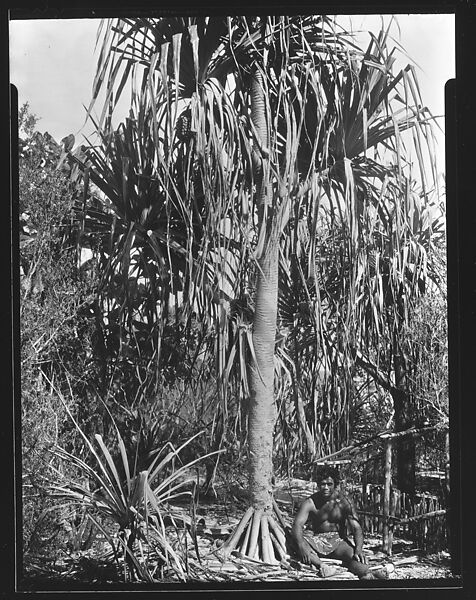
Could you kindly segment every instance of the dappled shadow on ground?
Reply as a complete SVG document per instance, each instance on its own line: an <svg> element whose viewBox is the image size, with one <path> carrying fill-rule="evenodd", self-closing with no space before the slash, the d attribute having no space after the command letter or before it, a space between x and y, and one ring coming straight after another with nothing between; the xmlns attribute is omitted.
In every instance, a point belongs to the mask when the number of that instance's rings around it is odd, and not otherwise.
<svg viewBox="0 0 476 600"><path fill-rule="evenodd" d="M196 508L197 526L195 542L186 529L168 528L167 532L176 548L186 552L189 577L186 583L213 582L218 585L234 582L298 582L355 581L358 579L336 561L325 559L334 569L334 575L323 580L315 570L292 560L290 569L279 565L267 565L233 553L225 562L220 558L218 550L223 542L239 521L247 505L246 494L238 487L224 494L217 489L217 496L201 498ZM58 554L52 562L43 557L26 556L22 589L38 589L53 588L57 585L63 588L81 586L124 585L124 572L122 567L113 560L109 545L103 537L98 535L89 550ZM369 566L391 565L392 571L388 578L392 580L448 580L452 578L450 555L446 552L425 554L410 541L398 538L394 539L392 556L385 555L381 550L381 537L365 536L364 550ZM290 525L300 502L314 491L311 483L301 480L289 479L276 484L275 497L286 521ZM157 582L161 584L172 584L180 581L171 573L156 570ZM175 513L187 517L188 505L176 506Z"/></svg>

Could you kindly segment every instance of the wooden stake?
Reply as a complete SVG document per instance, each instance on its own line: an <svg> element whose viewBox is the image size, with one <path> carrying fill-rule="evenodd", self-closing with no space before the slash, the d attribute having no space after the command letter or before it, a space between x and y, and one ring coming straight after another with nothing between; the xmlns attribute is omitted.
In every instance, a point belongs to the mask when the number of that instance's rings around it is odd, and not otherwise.
<svg viewBox="0 0 476 600"><path fill-rule="evenodd" d="M255 554L257 550L257 546L260 524L262 509L256 509L253 514L249 544L249 548L247 554L250 558L254 558Z"/></svg>
<svg viewBox="0 0 476 600"><path fill-rule="evenodd" d="M387 439L386 443L385 460L385 474L384 491L383 514L384 518L383 525L383 551L390 555L392 551L392 545L389 533L390 500L391 492L391 479L392 457L392 444L391 439Z"/></svg>
<svg viewBox="0 0 476 600"><path fill-rule="evenodd" d="M367 503L366 501L367 499L367 453L365 453L365 455L362 473L362 508L366 507Z"/></svg>

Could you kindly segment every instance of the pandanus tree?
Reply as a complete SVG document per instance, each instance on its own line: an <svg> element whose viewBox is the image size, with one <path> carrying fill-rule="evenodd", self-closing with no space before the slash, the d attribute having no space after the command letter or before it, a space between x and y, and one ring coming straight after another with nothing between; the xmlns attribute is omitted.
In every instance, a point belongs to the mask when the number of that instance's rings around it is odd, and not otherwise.
<svg viewBox="0 0 476 600"><path fill-rule="evenodd" d="M328 297L338 307L347 342L344 346L355 364L391 393L394 406L396 431L403 431L414 425L417 417L411 390L411 370L417 368L408 358L411 353L408 337L408 324L412 313L429 286L441 283L441 274L435 271L432 257L444 234L433 149L432 117L422 103L413 69L409 66L394 77L389 77L394 60L393 53L386 50L387 34L383 32L373 39L364 59L354 72L359 83L349 95L344 88L342 113L348 119L341 124L346 156L352 159L352 176L356 192L350 206L354 213L351 219L331 218L329 229L347 228L351 224L344 261L337 261L349 274L334 279L334 290L327 285L321 287L331 292ZM397 440L397 485L401 490L413 492L415 480L415 450L413 437ZM406 146L413 137L415 165L411 164ZM417 193L414 179L416 170L420 179L421 192ZM392 99L401 107L389 112L387 108ZM400 132L411 128L412 137L405 138ZM378 151L372 159L368 156L371 149Z"/></svg>
<svg viewBox="0 0 476 600"><path fill-rule="evenodd" d="M102 229L111 246L107 258L110 276L129 276L131 252L149 291L149 305L158 323L167 303L164 294L179 300L184 322L194 313L217 327L217 363L220 371L220 394L226 395L228 377L238 368L242 390L248 398L248 437L250 484L250 507L224 547L225 553L237 548L247 555L273 562L284 555L284 537L272 514L273 432L276 420L275 381L280 260L283 269L306 253L306 277L301 276L302 286L315 286L307 298L313 317L317 352L322 352L324 336L316 258L321 206L338 211L347 230L351 257L358 239L358 201L367 177L384 179L389 169L366 156L370 149L388 148L401 131L422 120L422 109L396 96L397 84L409 84L406 71L394 77L382 51L386 38L384 33L362 54L327 17L268 17L122 19L106 24L92 100L105 88L106 100L98 125L100 146L90 148L82 167L113 205ZM231 305L241 307L250 294L252 330L238 327L228 341L222 336ZM117 135L111 128L113 110L129 78L133 85L131 113ZM282 245L292 228L296 228L294 247ZM305 423L301 397L296 399L303 428ZM392 100L402 101L402 112L393 111ZM300 242L303 222L309 243ZM115 246L121 235L120 261ZM367 198L378 205L377 192Z"/></svg>
<svg viewBox="0 0 476 600"><path fill-rule="evenodd" d="M328 79L324 88L328 106L337 106L332 115L330 108L327 151L330 175L321 182L327 194L316 197L318 211L311 202L295 204L293 218L283 241L283 276L288 284L280 295L281 310L291 341L283 362L294 365L294 376L300 370L301 375L293 378L294 395L306 395L312 407L306 422L298 405L295 412L308 454L318 456L335 451L332 441L345 445L349 429L350 399L356 368L362 369L380 385L384 379L395 400L396 430L402 430L413 424L408 379L404 378L397 348L405 343L404 323L424 290L427 272L431 265L432 246L442 233L439 208L431 203L431 195L438 197L438 189L432 190L425 183L435 186L436 167L433 157L432 117L422 105L414 70L409 66L393 75L394 50L390 50L388 30L372 38L366 52L357 58L350 53L348 62L332 81ZM381 293L364 291L363 284L366 274L372 273L373 280L383 264L390 266L385 305ZM396 360L387 361L386 373L392 373L393 379L380 378L374 357L383 357L383 331L392 331L392 341L384 349L394 348ZM412 440L399 442L399 484L407 490L404 472L412 469L407 449ZM330 413L334 426L340 427L325 446L317 433ZM384 261L370 247L377 240L387 239ZM330 380L334 382L327 388L332 400L316 393L317 382ZM422 190L419 196L410 187L415 185L411 178L416 170L421 178ZM399 304L391 290L402 290L406 305ZM409 161L412 139L416 165ZM425 177L425 164L431 167L430 178ZM407 276L412 268L419 275ZM373 328L376 318L381 325Z"/></svg>
<svg viewBox="0 0 476 600"><path fill-rule="evenodd" d="M413 333L414 319L425 295L433 295L444 282L444 273L439 265L439 254L444 243L444 217L438 202L431 201L432 194L425 194L417 189L414 183L407 181L403 189L388 182L385 192L386 202L381 205L386 209L376 223L374 210L365 207L362 217L365 224L365 243L356 258L357 267L354 285L359 299L356 305L356 325L360 330L357 334L367 341L365 351L363 345L355 354L356 364L372 377L375 383L391 394L393 402L395 432L404 431L414 426L421 426L426 412L417 399L416 383L419 370L424 367L419 362ZM410 436L397 439L397 487L408 493L414 493L416 457L415 438Z"/></svg>
<svg viewBox="0 0 476 600"><path fill-rule="evenodd" d="M227 279L229 295L239 297L248 269L242 253L254 252L256 278L252 337L247 337L252 360L242 368L242 378L250 383L249 417L250 485L252 504L240 529L248 541L244 550L253 556L260 545L262 558L271 558L271 537L265 534L271 521L272 501L271 488L273 431L275 419L274 391L274 350L276 331L279 239L288 216L290 197L306 194L317 179L313 163L301 174L302 162L297 160L299 137L303 135L304 119L302 89L313 88L316 99L320 96L315 65L320 53L329 57L341 44L334 33L323 28L323 21L317 18L211 19L164 19L117 23L106 32L95 90L105 81L107 98L117 96L132 69L141 74L141 90L134 96L140 109L127 122L124 134L139 123L142 131L150 127L154 144L144 148L136 132L128 138L136 150L136 165L125 159L111 163L101 157L110 155L110 115L107 105L100 122L103 147L89 150L90 177L112 201L116 218L120 213L123 232L133 240L147 272L147 253L150 249L174 293L181 292L183 313L197 309L207 315L219 312L215 298L225 291L223 281ZM126 66L116 92L114 78L121 64ZM112 136L113 148L124 147L123 137ZM139 189L142 181L144 186L156 186L154 193ZM129 268L127 259L120 262L125 277ZM316 157L318 136L308 157ZM107 67L111 66L110 77L105 79ZM106 50L113 43L115 52ZM156 213L166 216L162 222ZM182 279L178 289L175 280Z"/></svg>

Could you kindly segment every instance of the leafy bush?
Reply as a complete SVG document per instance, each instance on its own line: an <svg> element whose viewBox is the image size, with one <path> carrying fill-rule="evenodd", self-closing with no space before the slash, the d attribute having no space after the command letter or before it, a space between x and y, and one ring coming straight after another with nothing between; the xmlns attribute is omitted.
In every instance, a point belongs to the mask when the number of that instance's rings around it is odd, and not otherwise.
<svg viewBox="0 0 476 600"><path fill-rule="evenodd" d="M19 196L18 201L19 231L20 286L19 290L20 332L19 349L20 353L22 473L23 495L23 539L25 556L37 553L56 555L64 540L64 527L49 510L51 500L47 492L49 459L48 450L60 441L70 447L74 447L76 434L64 418L65 413L55 394L44 378L45 374L62 389L74 388L78 400L88 378L88 352L90 345L90 317L80 312L80 308L88 304L94 285L95 272L79 268L77 257L77 233L73 222L74 208L79 188L71 184L65 172L56 168L61 154L61 148L48 133L42 134L35 130L38 118L30 113L27 103L19 110Z"/></svg>

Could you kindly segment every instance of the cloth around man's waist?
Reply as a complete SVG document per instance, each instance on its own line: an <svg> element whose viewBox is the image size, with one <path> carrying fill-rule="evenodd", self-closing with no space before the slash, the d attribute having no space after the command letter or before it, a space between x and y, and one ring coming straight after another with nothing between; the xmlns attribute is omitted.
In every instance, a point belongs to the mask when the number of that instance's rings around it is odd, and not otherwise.
<svg viewBox="0 0 476 600"><path fill-rule="evenodd" d="M322 554L327 555L333 552L337 547L344 539L339 535L339 532L333 531L332 532L314 533L309 536L311 544L318 553Z"/></svg>

